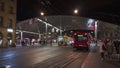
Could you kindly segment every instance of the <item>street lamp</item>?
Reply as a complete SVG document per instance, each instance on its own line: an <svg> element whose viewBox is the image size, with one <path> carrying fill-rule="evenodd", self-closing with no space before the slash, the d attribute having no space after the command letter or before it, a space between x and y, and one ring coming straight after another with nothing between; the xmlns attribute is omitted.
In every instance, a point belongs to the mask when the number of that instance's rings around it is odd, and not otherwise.
<svg viewBox="0 0 120 68"><path fill-rule="evenodd" d="M43 16L44 16L44 12L40 12L40 15Z"/></svg>
<svg viewBox="0 0 120 68"><path fill-rule="evenodd" d="M75 9L74 12L74 14L78 14L78 9Z"/></svg>
<svg viewBox="0 0 120 68"><path fill-rule="evenodd" d="M95 21L95 38L97 42L97 25L98 21Z"/></svg>

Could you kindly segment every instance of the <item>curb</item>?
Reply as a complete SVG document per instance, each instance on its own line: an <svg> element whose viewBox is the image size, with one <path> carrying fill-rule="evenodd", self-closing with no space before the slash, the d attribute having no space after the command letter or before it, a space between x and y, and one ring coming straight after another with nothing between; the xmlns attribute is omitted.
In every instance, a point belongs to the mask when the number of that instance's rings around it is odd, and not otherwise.
<svg viewBox="0 0 120 68"><path fill-rule="evenodd" d="M86 64L90 63L88 62L90 59L89 55L90 57L91 53L92 52L89 52L88 56L86 58L83 63L82 62L81 68L85 68Z"/></svg>

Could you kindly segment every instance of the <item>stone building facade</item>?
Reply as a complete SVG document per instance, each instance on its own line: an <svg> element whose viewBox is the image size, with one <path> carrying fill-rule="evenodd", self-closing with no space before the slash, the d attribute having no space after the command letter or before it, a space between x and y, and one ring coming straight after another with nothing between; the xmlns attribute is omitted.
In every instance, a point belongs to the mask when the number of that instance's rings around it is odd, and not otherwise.
<svg viewBox="0 0 120 68"><path fill-rule="evenodd" d="M120 26L119 25L111 24L107 22L100 21L98 25L98 39L108 38L111 39L120 39Z"/></svg>
<svg viewBox="0 0 120 68"><path fill-rule="evenodd" d="M0 0L0 47L14 46L12 45L15 43L15 39L16 25L16 12L17 0Z"/></svg>

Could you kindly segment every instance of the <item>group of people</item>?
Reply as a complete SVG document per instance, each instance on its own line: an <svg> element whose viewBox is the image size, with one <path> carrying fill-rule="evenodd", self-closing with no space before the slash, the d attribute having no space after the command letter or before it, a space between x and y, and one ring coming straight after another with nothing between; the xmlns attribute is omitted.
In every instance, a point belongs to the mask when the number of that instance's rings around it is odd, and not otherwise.
<svg viewBox="0 0 120 68"><path fill-rule="evenodd" d="M104 60L105 58L106 55L110 60L113 58L112 54L115 53L116 53L119 61L120 61L120 40L116 39L115 40L107 39L106 40L104 39L99 41L99 46L101 47L99 47L101 59ZM105 53L106 53L106 54L105 55Z"/></svg>
<svg viewBox="0 0 120 68"><path fill-rule="evenodd" d="M20 44L21 41L21 45L24 46L29 46L32 45L30 46L39 45L45 45L50 44L50 46L52 46L53 40L51 39L46 40L36 39L22 39L24 40L19 41L21 40L16 41L17 44Z"/></svg>

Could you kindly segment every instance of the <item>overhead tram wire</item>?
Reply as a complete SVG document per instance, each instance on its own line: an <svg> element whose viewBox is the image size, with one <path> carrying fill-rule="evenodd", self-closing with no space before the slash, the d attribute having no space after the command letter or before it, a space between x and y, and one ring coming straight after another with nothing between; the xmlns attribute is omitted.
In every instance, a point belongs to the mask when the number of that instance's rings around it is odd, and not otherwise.
<svg viewBox="0 0 120 68"><path fill-rule="evenodd" d="M51 12L52 11L54 10L55 11L55 15L56 14L59 15L57 14L62 14L62 13L61 9L59 9L55 8L52 4L48 4L43 0L41 1L43 1L45 5L41 4L46 10Z"/></svg>

